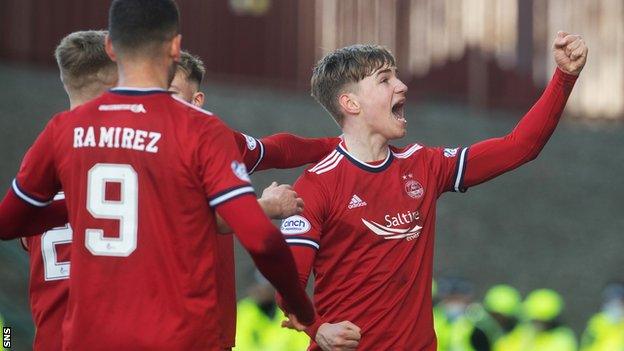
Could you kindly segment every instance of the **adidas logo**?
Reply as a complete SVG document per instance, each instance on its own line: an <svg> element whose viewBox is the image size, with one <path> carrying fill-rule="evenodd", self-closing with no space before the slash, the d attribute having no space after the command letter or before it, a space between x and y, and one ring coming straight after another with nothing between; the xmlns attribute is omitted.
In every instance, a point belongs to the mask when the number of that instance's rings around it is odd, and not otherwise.
<svg viewBox="0 0 624 351"><path fill-rule="evenodd" d="M367 205L368 204L361 199L361 198L354 194L352 197L348 206L348 209L354 209L352 208L362 207Z"/></svg>

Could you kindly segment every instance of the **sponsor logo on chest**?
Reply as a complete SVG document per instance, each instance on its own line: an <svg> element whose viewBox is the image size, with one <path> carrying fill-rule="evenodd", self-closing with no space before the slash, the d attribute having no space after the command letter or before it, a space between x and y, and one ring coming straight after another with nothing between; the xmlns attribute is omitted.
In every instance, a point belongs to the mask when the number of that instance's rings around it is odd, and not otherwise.
<svg viewBox="0 0 624 351"><path fill-rule="evenodd" d="M375 234L387 240L398 239L405 239L409 241L416 239L419 237L422 226L419 225L420 216L418 211L406 211L393 214L388 214L384 216L384 223L381 224L374 221L361 218L362 223Z"/></svg>

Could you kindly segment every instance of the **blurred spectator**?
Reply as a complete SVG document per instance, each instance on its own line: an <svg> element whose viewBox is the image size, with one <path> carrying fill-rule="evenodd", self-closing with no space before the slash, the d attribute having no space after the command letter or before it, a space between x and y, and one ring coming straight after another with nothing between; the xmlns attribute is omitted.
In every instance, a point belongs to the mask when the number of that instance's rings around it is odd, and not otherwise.
<svg viewBox="0 0 624 351"><path fill-rule="evenodd" d="M237 308L236 347L232 350L247 351L299 351L307 349L310 339L305 333L292 330L281 327L281 322L286 319L283 313L277 306L275 299L275 291L271 284L256 270L256 283L249 288L248 297L239 301Z"/></svg>
<svg viewBox="0 0 624 351"><path fill-rule="evenodd" d="M523 326L521 330L522 337L519 341L521 345L513 345L504 351L573 351L577 350L577 343L576 338L572 330L561 322L560 318L564 307L564 303L560 295L555 291L548 289L539 289L530 293L527 297L523 305L524 313L528 323Z"/></svg>
<svg viewBox="0 0 624 351"><path fill-rule="evenodd" d="M492 343L500 336L500 330L495 322L484 309L481 305L473 301L473 285L469 281L459 278L447 278L439 280L438 287L441 300L438 306L439 310L434 313L436 332L438 336L438 351L490 351Z"/></svg>
<svg viewBox="0 0 624 351"><path fill-rule="evenodd" d="M624 283L613 283L606 287L603 294L603 304L602 311L593 316L589 321L582 338L581 351L624 351Z"/></svg>
<svg viewBox="0 0 624 351"><path fill-rule="evenodd" d="M508 285L500 284L489 289L486 294L484 300L484 307L496 325L498 336L494 339L490 339L490 345L493 345L492 350L497 351L507 351L512 349L514 345L520 345L523 333L519 322L519 318L522 305L521 296L519 292L514 288Z"/></svg>

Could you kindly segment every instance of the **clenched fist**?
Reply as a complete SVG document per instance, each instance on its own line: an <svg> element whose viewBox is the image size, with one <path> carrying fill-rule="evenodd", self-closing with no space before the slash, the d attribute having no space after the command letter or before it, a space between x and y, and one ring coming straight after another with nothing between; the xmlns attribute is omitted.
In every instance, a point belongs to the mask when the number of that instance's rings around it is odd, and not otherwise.
<svg viewBox="0 0 624 351"><path fill-rule="evenodd" d="M581 36L559 31L555 39L553 46L554 59L559 69L569 74L578 75L586 64L588 49L584 40Z"/></svg>

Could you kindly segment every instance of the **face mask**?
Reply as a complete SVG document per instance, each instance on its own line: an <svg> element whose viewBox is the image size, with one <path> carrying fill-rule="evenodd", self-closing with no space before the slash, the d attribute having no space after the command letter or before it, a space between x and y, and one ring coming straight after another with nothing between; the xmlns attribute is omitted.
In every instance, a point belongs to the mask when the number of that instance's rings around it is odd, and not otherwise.
<svg viewBox="0 0 624 351"><path fill-rule="evenodd" d="M615 299L604 304L603 309L603 313L613 322L618 322L624 319L624 303Z"/></svg>

